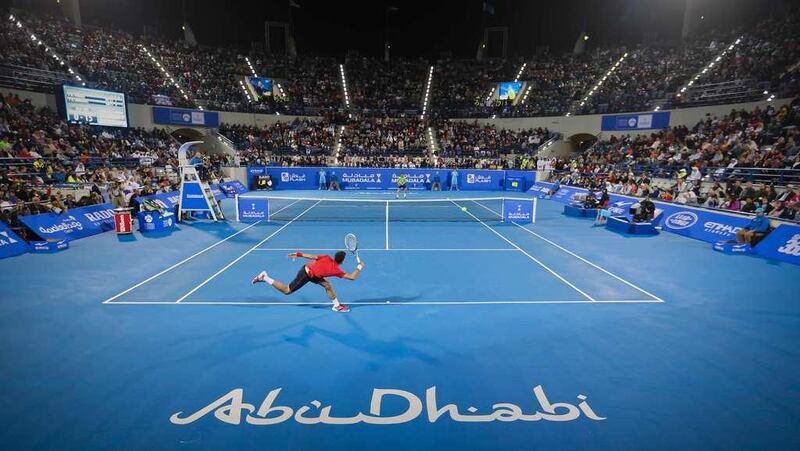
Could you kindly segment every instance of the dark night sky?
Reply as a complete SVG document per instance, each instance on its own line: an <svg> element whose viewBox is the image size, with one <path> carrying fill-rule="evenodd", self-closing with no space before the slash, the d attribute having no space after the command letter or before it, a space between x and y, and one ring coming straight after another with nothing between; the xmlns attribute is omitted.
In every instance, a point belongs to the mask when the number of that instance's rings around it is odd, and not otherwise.
<svg viewBox="0 0 800 451"><path fill-rule="evenodd" d="M483 0L385 0L358 2L295 0L301 7L292 11L298 54L344 55L349 49L371 56L381 56L386 6L391 5L400 9L388 14L388 27L393 55L431 57L448 50L458 57L474 57L481 34L481 26L509 26L509 55L531 55L542 45L558 52L569 51L584 27L590 34L589 47L623 43L634 44L646 38L665 40L677 39L680 35L685 0L488 0L495 5L495 15L484 15L482 11ZM116 26L137 34L147 25L165 36L180 38L184 6L186 17L201 44L248 49L251 42L264 42L264 20L284 22L289 20L288 0L81 0L83 22ZM756 20L776 14L787 0L696 0L698 15L704 15L703 28L726 27L751 24ZM2 2L44 9L57 10L56 0L6 0Z"/></svg>

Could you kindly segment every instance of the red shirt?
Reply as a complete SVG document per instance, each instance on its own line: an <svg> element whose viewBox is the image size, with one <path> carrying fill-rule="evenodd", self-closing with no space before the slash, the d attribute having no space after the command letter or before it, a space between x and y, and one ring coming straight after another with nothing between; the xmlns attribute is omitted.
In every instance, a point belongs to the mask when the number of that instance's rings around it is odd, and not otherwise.
<svg viewBox="0 0 800 451"><path fill-rule="evenodd" d="M329 255L321 255L312 263L306 265L310 276L317 278L322 278L331 276L342 278L345 274L334 260Z"/></svg>

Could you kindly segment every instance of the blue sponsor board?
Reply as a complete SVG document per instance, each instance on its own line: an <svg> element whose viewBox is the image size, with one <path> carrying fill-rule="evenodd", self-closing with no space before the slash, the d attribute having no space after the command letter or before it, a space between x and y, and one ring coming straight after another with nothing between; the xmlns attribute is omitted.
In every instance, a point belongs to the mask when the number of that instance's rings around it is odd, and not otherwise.
<svg viewBox="0 0 800 451"><path fill-rule="evenodd" d="M605 115L602 117L601 126L601 131L626 131L641 130L664 129L669 127L670 121L670 112L655 112L635 114Z"/></svg>
<svg viewBox="0 0 800 451"><path fill-rule="evenodd" d="M743 216L713 211L676 204L654 201L655 206L663 212L657 219L657 224L667 231L711 243L715 243L719 241L735 239L736 232L749 223L751 218ZM630 208L640 200L632 197L615 194L609 194L609 209L613 216L623 216L631 220ZM583 188L561 185L560 189L553 195L551 199L564 203L571 203L576 194L587 194L588 190ZM538 182L529 191L538 195L544 195L556 185L550 183Z"/></svg>
<svg viewBox="0 0 800 451"><path fill-rule="evenodd" d="M233 180L233 181L221 183L219 186L222 191L230 198L234 197L238 194L243 194L249 191L241 182L237 180Z"/></svg>
<svg viewBox="0 0 800 451"><path fill-rule="evenodd" d="M161 232L175 229L176 223L174 213L168 212L163 215L155 211L142 211L137 214L137 220L139 227L139 231L144 233L155 232Z"/></svg>
<svg viewBox="0 0 800 451"><path fill-rule="evenodd" d="M61 214L47 213L19 217L19 220L37 235L46 240L54 241L78 239L114 229L114 207L107 203L72 209Z"/></svg>
<svg viewBox="0 0 800 451"><path fill-rule="evenodd" d="M513 222L521 224L532 223L533 221L533 200L505 199L503 205L503 220L506 222Z"/></svg>
<svg viewBox="0 0 800 451"><path fill-rule="evenodd" d="M30 243L30 253L55 253L69 248L69 240L64 239L59 241L35 241Z"/></svg>
<svg viewBox="0 0 800 451"><path fill-rule="evenodd" d="M237 200L237 217L240 222L255 222L269 219L269 204L267 198L243 198L239 197Z"/></svg>
<svg viewBox="0 0 800 451"><path fill-rule="evenodd" d="M461 177L459 187L462 190L503 190L504 188L503 184L505 173L505 171L493 170L464 170L459 171Z"/></svg>
<svg viewBox="0 0 800 451"><path fill-rule="evenodd" d="M377 190L396 189L398 176L405 174L407 178L407 185L410 190L425 190L430 188L437 173L442 190L448 189L451 178L449 169L415 169L393 168L351 168L331 167L324 169L327 182L337 179L341 188L347 190ZM248 167L248 186L252 187L255 177L269 174L276 190L289 189L318 189L320 168L288 167ZM528 187L535 182L535 171L471 170L459 170L459 188L465 190L505 190L505 181L507 176L521 178Z"/></svg>
<svg viewBox="0 0 800 451"><path fill-rule="evenodd" d="M0 258L4 258L24 254L28 249L26 242L23 240L7 226L4 222L0 221Z"/></svg>
<svg viewBox="0 0 800 451"><path fill-rule="evenodd" d="M181 210L202 210L204 211L209 210L209 206L204 194L200 182L184 182L181 203Z"/></svg>
<svg viewBox="0 0 800 451"><path fill-rule="evenodd" d="M781 224L754 247L754 253L764 257L783 261L797 265L800 265L800 226L785 224Z"/></svg>
<svg viewBox="0 0 800 451"><path fill-rule="evenodd" d="M507 190L509 185L508 179L517 177L522 179L524 183L523 191L527 190L529 187L533 186L536 182L536 171L528 170L505 170L505 178L506 182L505 185Z"/></svg>
<svg viewBox="0 0 800 451"><path fill-rule="evenodd" d="M209 184L209 187L214 197L217 201L224 199L228 197L226 193L222 190L219 184Z"/></svg>
<svg viewBox="0 0 800 451"><path fill-rule="evenodd" d="M688 207L682 205L657 202L657 207L663 211L662 218L660 222L663 230L712 243L727 240L735 240L737 232L749 224L750 218L741 216Z"/></svg>
<svg viewBox="0 0 800 451"><path fill-rule="evenodd" d="M153 106L152 108L153 116L153 122L157 124L184 126L191 126L215 128L219 126L219 113L216 112Z"/></svg>
<svg viewBox="0 0 800 451"><path fill-rule="evenodd" d="M142 200L152 200L159 204L165 209L169 211L175 208L178 204L180 197L180 191L173 191L175 192L164 193L160 193L152 195L138 197L136 200L141 206Z"/></svg>

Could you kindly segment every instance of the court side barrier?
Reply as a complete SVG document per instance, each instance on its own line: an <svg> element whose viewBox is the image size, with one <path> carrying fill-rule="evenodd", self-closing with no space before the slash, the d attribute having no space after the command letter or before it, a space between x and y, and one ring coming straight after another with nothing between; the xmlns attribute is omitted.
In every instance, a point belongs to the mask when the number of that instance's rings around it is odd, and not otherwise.
<svg viewBox="0 0 800 451"><path fill-rule="evenodd" d="M325 172L327 182L330 182L334 176L343 190L387 190L396 189L398 177L402 174L407 174L407 185L410 190L428 190L436 174L438 174L442 190L449 190L453 169L434 169L339 167L294 167L252 166L247 169L248 186L252 187L256 176L270 175L276 190L293 189L314 190L319 188L320 170ZM508 189L524 191L535 183L535 171L470 169L457 169L458 188L462 190L506 191L506 178L513 178L517 180L516 186L512 187L509 185Z"/></svg>
<svg viewBox="0 0 800 451"><path fill-rule="evenodd" d="M0 221L0 259L20 255L25 253L28 251L28 247L25 241L20 238L16 233L7 226L4 222Z"/></svg>
<svg viewBox="0 0 800 451"><path fill-rule="evenodd" d="M710 243L727 240L735 240L737 232L749 224L751 217L740 214L709 210L678 204L654 201L655 206L663 211L656 225L662 226L662 230ZM779 226L753 248L753 253L771 259L775 259L800 265L800 226L794 224L780 223ZM639 198L609 193L609 208L614 215L623 215L630 218L629 207L638 202ZM578 187L561 185L551 199L565 204L571 202L576 194L586 194L589 190ZM555 185L547 182L538 182L528 191L538 196L545 196Z"/></svg>
<svg viewBox="0 0 800 451"><path fill-rule="evenodd" d="M114 229L114 207L108 203L99 204L71 209L61 214L51 212L24 216L18 218L22 223L38 236L47 241L76 240Z"/></svg>
<svg viewBox="0 0 800 451"><path fill-rule="evenodd" d="M221 200L227 198L232 198L239 194L243 194L249 191L239 180L234 180L229 182L225 182L220 184L208 184L211 190L217 200ZM171 210L177 206L180 199L180 191L172 191L174 192L152 194L154 195L141 196L135 200L140 204L145 200L152 200L161 205L164 209Z"/></svg>

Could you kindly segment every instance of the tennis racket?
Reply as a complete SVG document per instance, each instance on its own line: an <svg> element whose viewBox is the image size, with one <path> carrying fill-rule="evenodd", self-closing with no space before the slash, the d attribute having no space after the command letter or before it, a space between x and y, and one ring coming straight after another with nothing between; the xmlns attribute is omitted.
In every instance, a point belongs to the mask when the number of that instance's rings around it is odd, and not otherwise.
<svg viewBox="0 0 800 451"><path fill-rule="evenodd" d="M345 246L349 252L355 255L357 263L362 263L358 255L358 240L355 234L350 233L345 236Z"/></svg>

